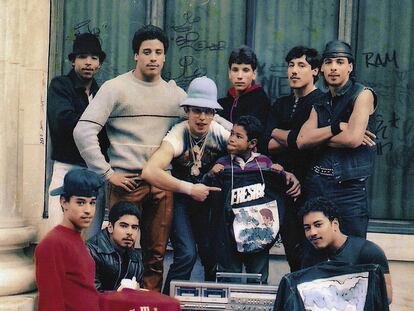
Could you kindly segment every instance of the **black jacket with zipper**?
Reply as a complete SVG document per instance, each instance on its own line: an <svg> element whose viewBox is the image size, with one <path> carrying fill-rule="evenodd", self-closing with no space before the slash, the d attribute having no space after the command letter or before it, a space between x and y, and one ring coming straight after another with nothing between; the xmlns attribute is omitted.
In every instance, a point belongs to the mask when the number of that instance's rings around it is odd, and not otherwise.
<svg viewBox="0 0 414 311"><path fill-rule="evenodd" d="M122 257L114 248L110 241L108 230L104 229L87 241L86 245L88 248L91 255L95 262L96 266L95 285L98 291L103 291L116 290L119 286L122 279L126 278L131 280L135 275L136 281L142 285L143 267L140 251L134 248L127 250L127 256L129 260L127 270L125 275L121 275L121 263Z"/></svg>
<svg viewBox="0 0 414 311"><path fill-rule="evenodd" d="M241 116L247 115L256 117L261 123L264 131L266 128L266 124L271 103L269 98L260 84L253 84L239 96L237 96L234 87L229 89L226 97L218 99L218 103L223 107L223 110L219 110L218 114L232 123L236 123ZM267 148L263 139L260 139L258 143L258 149L260 153L267 154Z"/></svg>
<svg viewBox="0 0 414 311"><path fill-rule="evenodd" d="M78 150L74 141L73 135L73 131L76 125L89 103L89 100L85 90L84 84L72 68L69 74L53 78L48 88L47 105L47 114L49 130L52 146L52 150L51 159L65 163L81 165L86 165ZM98 135L99 142L102 152L107 160L107 150L109 146L105 126ZM93 78L90 93L95 96L99 88L95 80Z"/></svg>
<svg viewBox="0 0 414 311"><path fill-rule="evenodd" d="M218 102L224 109L217 112L224 118L233 123L237 122L240 117L246 115L250 115L258 118L264 128L266 127L266 123L271 102L266 94L260 84L254 84L239 96L237 96L234 88L229 89L226 97L218 99Z"/></svg>

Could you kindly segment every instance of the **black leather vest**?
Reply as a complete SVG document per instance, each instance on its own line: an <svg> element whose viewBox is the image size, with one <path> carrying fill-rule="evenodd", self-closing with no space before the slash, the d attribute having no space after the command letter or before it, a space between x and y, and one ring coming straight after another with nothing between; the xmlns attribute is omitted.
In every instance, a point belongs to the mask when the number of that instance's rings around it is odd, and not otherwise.
<svg viewBox="0 0 414 311"><path fill-rule="evenodd" d="M334 177L340 181L363 178L372 175L375 156L375 147L371 147L364 145L354 148L333 148L325 145L315 150L314 157L314 165L326 166L324 163L330 163L334 171ZM337 91L337 95L333 97L328 93L326 101L322 101L313 105L318 115L318 128L330 126L332 118L338 119L342 122L348 122L353 111L355 100L362 91L368 89L373 93L374 99L374 113L370 115L367 129L373 132L375 124L375 112L377 104L377 96L373 90L359 83L349 80L345 86L341 90Z"/></svg>

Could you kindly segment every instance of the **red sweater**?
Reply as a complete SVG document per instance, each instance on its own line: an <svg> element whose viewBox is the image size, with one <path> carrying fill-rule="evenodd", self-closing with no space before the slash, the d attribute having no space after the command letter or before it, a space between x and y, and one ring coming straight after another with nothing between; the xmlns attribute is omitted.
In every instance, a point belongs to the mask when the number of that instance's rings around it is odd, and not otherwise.
<svg viewBox="0 0 414 311"><path fill-rule="evenodd" d="M38 311L99 311L99 295L94 286L95 272L95 264L86 247L81 237L80 233L60 225L58 225L48 233L36 248L35 252L36 274L36 281L39 292L39 296Z"/></svg>

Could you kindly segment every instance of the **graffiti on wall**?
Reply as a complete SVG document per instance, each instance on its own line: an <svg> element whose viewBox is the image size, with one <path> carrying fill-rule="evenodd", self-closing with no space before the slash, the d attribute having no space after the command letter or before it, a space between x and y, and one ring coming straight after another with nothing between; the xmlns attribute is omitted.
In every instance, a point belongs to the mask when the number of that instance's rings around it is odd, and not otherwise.
<svg viewBox="0 0 414 311"><path fill-rule="evenodd" d="M364 69L367 77L372 77L361 82L373 88L378 95L379 103L375 121L375 133L377 136L377 154L380 161L390 168L395 169L403 169L406 174L410 175L414 174L414 167L411 160L414 156L414 118L411 113L414 91L413 78L414 68L403 68L398 51L394 49L393 50L380 52L374 51L369 51L362 53Z"/></svg>
<svg viewBox="0 0 414 311"><path fill-rule="evenodd" d="M178 62L179 68L177 73L166 72L164 75L167 79L173 79L181 88L186 88L191 81L195 78L203 76L207 74L207 67L201 62L201 55L205 55L209 53L216 53L225 50L227 47L227 42L223 40L212 42L203 39L198 30L201 26L201 17L195 16L190 12L183 13L179 24L173 25L169 28L172 34L174 47L178 49L180 53Z"/></svg>

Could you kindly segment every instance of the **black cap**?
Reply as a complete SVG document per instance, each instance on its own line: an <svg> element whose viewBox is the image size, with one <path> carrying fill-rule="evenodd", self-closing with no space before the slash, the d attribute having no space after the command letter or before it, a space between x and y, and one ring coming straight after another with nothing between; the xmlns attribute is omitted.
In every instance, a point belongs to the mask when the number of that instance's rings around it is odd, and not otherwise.
<svg viewBox="0 0 414 311"><path fill-rule="evenodd" d="M82 33L84 34L77 35L73 43L73 51L68 55L69 61L74 61L77 55L84 54L90 54L99 56L100 61L102 64L106 57L106 53L102 50L101 45L99 39L96 35L89 33Z"/></svg>
<svg viewBox="0 0 414 311"><path fill-rule="evenodd" d="M354 57L353 55L351 46L347 43L343 41L339 40L334 40L329 42L328 42L325 47L322 57L322 59L329 58L345 57L353 61L354 61Z"/></svg>
<svg viewBox="0 0 414 311"><path fill-rule="evenodd" d="M70 171L66 174L64 178L64 182L63 186L55 189L50 192L50 195L55 196L60 195L73 196L71 195L86 197L97 197L99 189L103 184L101 180L98 175L94 172L90 170L86 169L75 169Z"/></svg>

